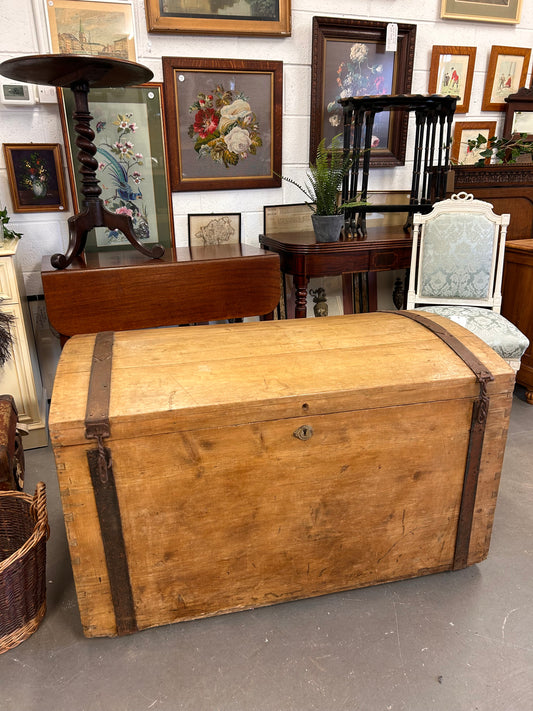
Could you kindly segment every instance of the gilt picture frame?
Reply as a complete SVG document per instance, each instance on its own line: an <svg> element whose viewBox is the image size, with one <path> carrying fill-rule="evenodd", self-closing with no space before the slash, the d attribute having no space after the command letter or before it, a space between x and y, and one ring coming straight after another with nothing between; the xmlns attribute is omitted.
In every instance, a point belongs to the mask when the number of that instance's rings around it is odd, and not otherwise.
<svg viewBox="0 0 533 711"><path fill-rule="evenodd" d="M103 0L47 0L46 5L50 48L52 53L109 56L136 62L135 29L133 11L131 1Z"/></svg>
<svg viewBox="0 0 533 711"><path fill-rule="evenodd" d="M416 25L398 23L396 51L386 51L387 22L325 17L313 17L311 102L310 113L310 162L315 160L317 148L323 137L329 145L332 138L343 131L343 114L338 99L350 96L407 94L411 92L416 32ZM404 165L408 124L408 112L398 111L393 113L386 111L377 114L374 126L375 134L371 156L371 165L383 167Z"/></svg>
<svg viewBox="0 0 533 711"><path fill-rule="evenodd" d="M3 144L8 180L13 206L13 212L22 213L49 212L64 211L68 209L68 201L63 172L60 144Z"/></svg>
<svg viewBox="0 0 533 711"><path fill-rule="evenodd" d="M168 162L163 109L163 88L161 83L154 82L141 85L116 88L91 88L90 106L98 166L96 173L104 206L110 211L129 215L132 219L135 233L141 243L148 245L159 243L173 252L175 248L171 196L167 173ZM79 212L83 208L84 198L77 154L75 123L73 116L75 108L75 97L70 89L57 89L69 175L75 211ZM88 252L135 249L121 231L99 227L90 231L85 248Z"/></svg>
<svg viewBox="0 0 533 711"><path fill-rule="evenodd" d="M441 18L445 19L490 22L516 24L520 22L522 4L522 0L442 0L441 9Z"/></svg>
<svg viewBox="0 0 533 711"><path fill-rule="evenodd" d="M486 139L495 136L497 121L458 121L454 123L454 131L450 155L452 164L471 165L476 164L481 157L479 154L481 149L470 149L468 146L468 140L477 139L478 135L483 135ZM485 158L485 165L490 164L490 158Z"/></svg>
<svg viewBox="0 0 533 711"><path fill-rule="evenodd" d="M476 53L476 47L450 46L435 45L432 49L431 63L428 90L429 94L453 95L460 96L454 113L467 113L469 109Z"/></svg>
<svg viewBox="0 0 533 711"><path fill-rule="evenodd" d="M282 99L283 63L278 61L162 57L165 93L165 110L168 141L171 189L177 191L268 188L281 186Z"/></svg>
<svg viewBox="0 0 533 711"><path fill-rule="evenodd" d="M215 34L241 36L275 36L285 37L291 35L291 0L267 0L266 2L253 4L250 0L245 0L240 4L247 10L246 14L236 11L232 13L226 8L220 8L209 0L201 7L194 8L184 0L145 0L148 32L181 34L191 33L205 35Z"/></svg>
<svg viewBox="0 0 533 711"><path fill-rule="evenodd" d="M505 97L515 93L526 84L526 80L532 49L523 47L493 46L490 54L481 109L485 111L504 111L506 106Z"/></svg>

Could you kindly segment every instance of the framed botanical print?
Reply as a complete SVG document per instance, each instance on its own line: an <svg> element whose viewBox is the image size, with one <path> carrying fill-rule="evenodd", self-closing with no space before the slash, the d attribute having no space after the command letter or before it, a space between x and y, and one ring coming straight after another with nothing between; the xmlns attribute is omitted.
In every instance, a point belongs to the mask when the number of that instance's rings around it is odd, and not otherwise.
<svg viewBox="0 0 533 711"><path fill-rule="evenodd" d="M51 53L109 56L127 60L136 61L134 22L131 2L104 0L47 0L46 4Z"/></svg>
<svg viewBox="0 0 533 711"><path fill-rule="evenodd" d="M144 85L119 88L92 88L90 94L90 110L93 117L95 157L98 162L97 175L104 205L109 211L131 216L136 237L145 245L160 243L166 248L174 250L174 238L170 191L167 176L167 160L162 105L162 84L149 83ZM75 97L70 89L58 90L62 124L75 212L82 210L84 198L77 156L75 122L73 115L75 108ZM134 249L121 231L98 227L89 232L85 251L100 251L108 249Z"/></svg>
<svg viewBox="0 0 533 711"><path fill-rule="evenodd" d="M522 4L522 0L442 0L441 11L441 17L445 19L451 19L507 23L516 24L520 22Z"/></svg>
<svg viewBox="0 0 533 711"><path fill-rule="evenodd" d="M383 22L324 17L313 17L311 106L310 161L314 160L319 142L325 137L328 146L334 136L342 132L343 114L339 99L353 96L406 94L411 92L416 30L416 25L398 24L396 51L388 51L386 42L389 23ZM373 132L371 162L372 166L392 166L404 164L408 122L407 112L392 112L384 111L376 115Z"/></svg>
<svg viewBox="0 0 533 711"><path fill-rule="evenodd" d="M162 57L165 91L165 108L170 164L171 188L176 191L235 189L280 187L281 181L282 87L283 64L277 61L241 60Z"/></svg>
<svg viewBox="0 0 533 711"><path fill-rule="evenodd" d="M469 108L476 51L476 47L444 46L433 46L428 89L429 94L454 95L459 97L456 107L455 113L467 113Z"/></svg>
<svg viewBox="0 0 533 711"><path fill-rule="evenodd" d="M63 168L59 144L35 144L4 144L4 151L9 185L13 203L13 212L40 212L63 211L68 208L67 196L63 176Z"/></svg>
<svg viewBox="0 0 533 711"><path fill-rule="evenodd" d="M517 92L519 88L525 86L531 52L531 48L525 48L501 46L493 46L490 55L482 103L482 111L504 111L506 106L505 101L506 97Z"/></svg>
<svg viewBox="0 0 533 711"><path fill-rule="evenodd" d="M470 148L467 141L476 139L480 134L486 139L495 136L496 128L496 121L467 121L465 122L455 122L452 146L450 155L452 164L472 165L478 163L482 156L480 156L480 149ZM490 158L485 158L485 164L490 164Z"/></svg>
<svg viewBox="0 0 533 711"><path fill-rule="evenodd" d="M208 246L230 244L239 244L241 240L241 217L240 213L214 213L210 214L188 214L188 228L189 246Z"/></svg>
<svg viewBox="0 0 533 711"><path fill-rule="evenodd" d="M291 32L291 0L242 0L238 3L224 3L217 0L203 0L203 2L190 2L190 0L145 0L148 32L243 35L272 36L289 36Z"/></svg>

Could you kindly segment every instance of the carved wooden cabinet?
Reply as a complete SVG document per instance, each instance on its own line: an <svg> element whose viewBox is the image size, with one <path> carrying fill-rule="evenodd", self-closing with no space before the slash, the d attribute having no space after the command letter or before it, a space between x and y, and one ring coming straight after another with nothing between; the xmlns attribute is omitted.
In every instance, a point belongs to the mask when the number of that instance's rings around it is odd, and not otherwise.
<svg viewBox="0 0 533 711"><path fill-rule="evenodd" d="M529 403L533 405L533 239L518 240L508 241L506 245L504 273L502 291L502 314L522 331L530 339L530 345L522 357L520 370L517 375L517 382L526 387L526 397Z"/></svg>
<svg viewBox="0 0 533 711"><path fill-rule="evenodd" d="M507 240L533 239L533 164L515 164L496 164L487 166L457 165L452 167L450 184L447 191L448 196L461 191L473 194L475 198L486 201L492 204L497 214L510 213L511 218L507 236Z"/></svg>
<svg viewBox="0 0 533 711"><path fill-rule="evenodd" d="M29 434L23 438L23 447L27 449L48 445L48 438L45 411L45 400L34 341L30 317L21 270L15 259L19 240L7 240L0 247L0 308L6 313L12 314L16 318L12 327L13 342L12 356L0 372L0 392L12 395L15 400L19 416L19 422L29 430Z"/></svg>

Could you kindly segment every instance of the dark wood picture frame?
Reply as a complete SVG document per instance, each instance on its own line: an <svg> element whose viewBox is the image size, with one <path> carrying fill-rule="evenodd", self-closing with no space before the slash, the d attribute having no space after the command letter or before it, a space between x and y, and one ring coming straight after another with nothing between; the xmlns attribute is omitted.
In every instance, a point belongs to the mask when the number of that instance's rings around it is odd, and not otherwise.
<svg viewBox="0 0 533 711"><path fill-rule="evenodd" d="M456 95L461 98L457 103L455 113L467 113L469 109L473 77L476 53L476 47L435 45L432 49L431 63L428 90L429 94Z"/></svg>
<svg viewBox="0 0 533 711"><path fill-rule="evenodd" d="M478 157L474 156L469 160L462 160L465 151L461 148L461 144L463 144L471 138L476 138L480 133L487 138L495 136L497 123L496 121L458 121L454 123L454 129L453 140L450 154L451 162L455 164L463 164L465 165L477 163ZM490 164L490 157L485 160L486 165Z"/></svg>
<svg viewBox="0 0 533 711"><path fill-rule="evenodd" d="M241 213L212 213L200 214L192 213L188 215L188 242L190 247L203 246L207 247L214 246L241 243Z"/></svg>
<svg viewBox="0 0 533 711"><path fill-rule="evenodd" d="M291 36L291 0L275 0L275 11L268 17L256 15L247 17L218 14L214 12L210 14L190 12L183 9L172 11L172 0L145 0L147 26L148 32L159 33L191 33L205 35L217 34L239 36Z"/></svg>
<svg viewBox="0 0 533 711"><path fill-rule="evenodd" d="M506 97L517 92L520 88L525 86L531 53L531 49L524 47L492 46L490 55L481 107L483 111L504 111L506 106L505 101Z"/></svg>
<svg viewBox="0 0 533 711"><path fill-rule="evenodd" d="M117 88L92 88L90 95L91 111L94 117L96 156L98 163L97 176L100 182L101 196L107 209L113 212L122 209L129 210L138 236L147 245L159 243L173 254L175 250L174 225L168 169L168 155L164 117L163 85L157 81L144 84ZM82 178L77 159L78 150L74 116L75 98L71 90L58 88L57 92L74 212L82 211L84 202ZM128 251L135 249L119 231L112 235L107 228L100 227L89 231L85 250L90 253L114 250Z"/></svg>
<svg viewBox="0 0 533 711"><path fill-rule="evenodd" d="M510 95L506 98L505 118L503 130L503 137L509 137L523 133L527 134L527 140L533 140L533 88L522 87L517 93Z"/></svg>
<svg viewBox="0 0 533 711"><path fill-rule="evenodd" d="M276 61L162 57L165 92L165 109L170 165L171 189L177 191L271 188L280 187L281 181L283 62Z"/></svg>
<svg viewBox="0 0 533 711"><path fill-rule="evenodd" d="M13 212L23 213L66 211L68 207L67 195L63 172L60 144L30 144L4 144L4 152L8 179L13 205Z"/></svg>
<svg viewBox="0 0 533 711"><path fill-rule="evenodd" d="M326 17L313 17L311 102L310 117L310 161L314 162L319 141L325 136L329 141L335 133L342 133L342 118L335 107L341 64L335 69L337 62L333 56L335 52L345 54L347 59L342 62L346 67L355 46L375 55L378 71L374 73L370 82L365 80L365 84L356 95L373 94L407 94L411 92L416 32L416 25L398 23L397 49L395 53L384 53L388 23L384 22ZM372 149L371 165L378 167L392 167L404 164L408 129L408 113L403 111L383 112L387 125L383 130L387 133L386 146ZM386 70L390 75L390 83L383 75ZM327 120L328 106L332 115ZM379 87L380 78L383 82Z"/></svg>

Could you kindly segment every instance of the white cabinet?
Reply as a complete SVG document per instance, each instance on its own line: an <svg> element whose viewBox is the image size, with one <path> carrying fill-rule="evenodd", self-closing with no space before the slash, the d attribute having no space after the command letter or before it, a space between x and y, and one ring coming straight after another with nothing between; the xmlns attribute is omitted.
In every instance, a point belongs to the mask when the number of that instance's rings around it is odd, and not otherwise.
<svg viewBox="0 0 533 711"><path fill-rule="evenodd" d="M0 371L0 394L10 394L14 397L19 415L19 421L27 427L30 433L23 440L24 449L46 446L48 442L48 436L46 424L46 399L44 395L30 317L22 275L16 261L16 252L20 240L6 240L0 247L0 308L6 313L14 314L15 318L12 328L13 340L12 357Z"/></svg>

